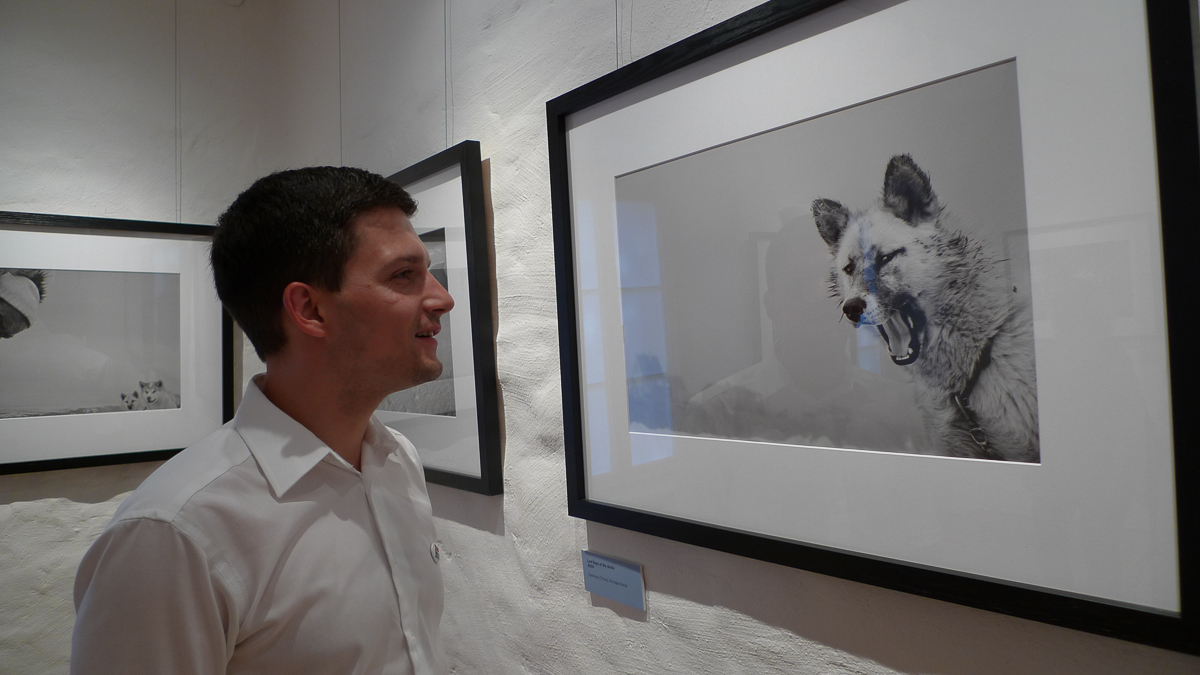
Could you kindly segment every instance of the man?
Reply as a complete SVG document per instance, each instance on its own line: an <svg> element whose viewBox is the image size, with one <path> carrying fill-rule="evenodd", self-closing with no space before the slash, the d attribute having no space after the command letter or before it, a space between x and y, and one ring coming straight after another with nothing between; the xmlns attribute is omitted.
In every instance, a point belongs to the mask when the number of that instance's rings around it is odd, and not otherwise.
<svg viewBox="0 0 1200 675"><path fill-rule="evenodd" d="M429 255L408 220L417 206L404 190L376 175L358 169L322 167L276 173L256 182L219 218L211 258L218 294L265 362L268 370L249 385L234 420L161 466L120 506L113 520L82 561L75 585L76 620L71 667L73 673L445 673L439 630L443 591L431 512L420 464L413 445L372 418L372 412L389 393L436 378L442 369L436 354L440 317L453 307L453 300L429 272Z"/></svg>

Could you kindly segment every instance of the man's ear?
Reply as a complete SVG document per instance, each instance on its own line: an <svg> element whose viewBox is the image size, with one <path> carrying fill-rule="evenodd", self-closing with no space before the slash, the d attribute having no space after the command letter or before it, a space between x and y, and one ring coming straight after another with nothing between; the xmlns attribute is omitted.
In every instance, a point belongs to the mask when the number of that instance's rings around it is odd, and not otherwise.
<svg viewBox="0 0 1200 675"><path fill-rule="evenodd" d="M282 295L284 319L301 332L314 337L324 337L327 333L327 328L321 304L323 297L319 290L307 284L300 282L291 282L285 288Z"/></svg>

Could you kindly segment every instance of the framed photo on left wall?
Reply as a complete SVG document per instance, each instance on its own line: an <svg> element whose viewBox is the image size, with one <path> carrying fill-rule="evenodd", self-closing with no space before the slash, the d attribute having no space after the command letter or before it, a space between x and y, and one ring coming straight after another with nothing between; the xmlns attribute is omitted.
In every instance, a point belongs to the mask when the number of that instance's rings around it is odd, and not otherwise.
<svg viewBox="0 0 1200 675"><path fill-rule="evenodd" d="M213 228L200 225L10 212L0 212L0 439L0 474L166 459L232 418L232 325L216 296L207 259Z"/></svg>

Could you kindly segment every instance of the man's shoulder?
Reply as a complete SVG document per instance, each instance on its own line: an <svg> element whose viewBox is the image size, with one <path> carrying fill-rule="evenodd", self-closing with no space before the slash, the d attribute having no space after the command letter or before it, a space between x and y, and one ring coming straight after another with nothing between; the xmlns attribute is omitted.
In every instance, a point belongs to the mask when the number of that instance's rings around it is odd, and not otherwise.
<svg viewBox="0 0 1200 675"><path fill-rule="evenodd" d="M404 434L393 427L383 422L377 415L372 415L370 425L372 429L368 433L368 441L374 434L386 434L388 439L394 440L398 447L391 446L386 440L381 447L390 454L403 454L413 458L417 458L417 451L414 445ZM373 438L380 439L377 435Z"/></svg>
<svg viewBox="0 0 1200 675"><path fill-rule="evenodd" d="M113 524L126 520L145 518L174 522L187 505L216 482L243 467L248 460L253 463L249 449L231 423L227 424L177 454L152 473L118 508L112 520Z"/></svg>
<svg viewBox="0 0 1200 675"><path fill-rule="evenodd" d="M416 454L415 446L412 443L405 435L393 428L386 425L382 425L383 427L398 444L400 446L399 450L406 453Z"/></svg>
<svg viewBox="0 0 1200 675"><path fill-rule="evenodd" d="M386 432L390 440L394 441L394 445L388 444L380 448L391 455L400 465L405 467L406 472L414 476L423 488L425 475L422 461L414 444L401 432L383 423L376 416L372 422L373 427L377 425L377 430Z"/></svg>

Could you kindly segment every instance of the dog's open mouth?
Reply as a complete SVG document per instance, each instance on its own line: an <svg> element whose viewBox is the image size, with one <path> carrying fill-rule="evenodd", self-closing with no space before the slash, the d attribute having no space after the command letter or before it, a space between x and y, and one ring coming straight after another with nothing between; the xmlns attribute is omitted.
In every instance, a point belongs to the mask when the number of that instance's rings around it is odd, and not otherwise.
<svg viewBox="0 0 1200 675"><path fill-rule="evenodd" d="M916 361L920 356L926 321L924 313L911 297L905 297L896 304L890 318L877 327L889 349L889 354L896 365L908 365Z"/></svg>

